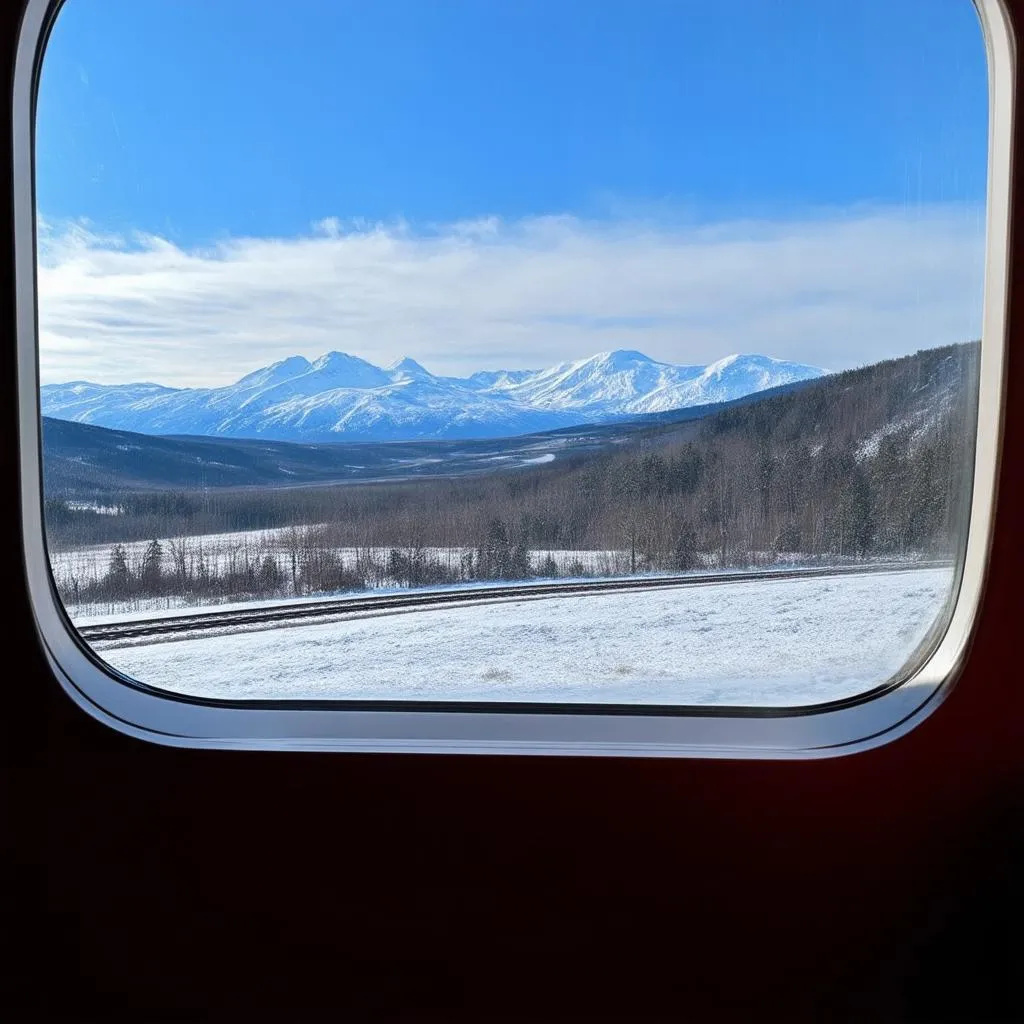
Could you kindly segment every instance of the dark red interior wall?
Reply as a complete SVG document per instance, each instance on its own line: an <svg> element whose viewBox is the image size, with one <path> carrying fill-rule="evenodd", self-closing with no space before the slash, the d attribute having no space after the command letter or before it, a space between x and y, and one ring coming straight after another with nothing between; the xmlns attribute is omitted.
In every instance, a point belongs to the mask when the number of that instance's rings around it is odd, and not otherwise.
<svg viewBox="0 0 1024 1024"><path fill-rule="evenodd" d="M18 527L11 484L2 505L8 540L3 729L7 911L9 1002L31 1000L24 1019L329 1019L350 1010L474 1016L665 1015L697 1019L1011 1019L1024 1008L1021 901L1013 886L1024 867L1024 677L1020 657L1024 454L1024 261L1015 258L1004 456L990 583L968 668L947 703L905 739L867 753L815 763L267 754L174 750L130 740L97 724L71 704L49 675L37 646L14 554ZM0 424L5 480L16 479L17 434L13 402L13 342L0 349L4 388ZM5 246L0 309L5 337L13 338L9 253ZM17 3L1 13L7 60ZM0 237L11 236L7 189L0 199Z"/></svg>

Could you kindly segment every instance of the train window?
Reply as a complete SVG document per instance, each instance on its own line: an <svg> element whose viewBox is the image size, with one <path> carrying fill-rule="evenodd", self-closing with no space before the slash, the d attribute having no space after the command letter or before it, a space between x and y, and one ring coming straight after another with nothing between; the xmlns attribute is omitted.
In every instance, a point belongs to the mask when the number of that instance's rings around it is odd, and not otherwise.
<svg viewBox="0 0 1024 1024"><path fill-rule="evenodd" d="M24 24L16 79L19 327L26 558L42 640L69 694L107 722L166 742L385 749L790 755L853 749L909 729L949 688L970 634L984 575L1000 428L1012 64L998 0L749 1L725 6L656 0L329 3L169 2L38 0Z"/></svg>

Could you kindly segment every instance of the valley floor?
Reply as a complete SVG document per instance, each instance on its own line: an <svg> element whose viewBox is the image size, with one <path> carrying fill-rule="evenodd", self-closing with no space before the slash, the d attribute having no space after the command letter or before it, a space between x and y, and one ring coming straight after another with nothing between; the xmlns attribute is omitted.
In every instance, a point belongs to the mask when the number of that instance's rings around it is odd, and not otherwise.
<svg viewBox="0 0 1024 1024"><path fill-rule="evenodd" d="M949 601L953 570L931 568L815 579L755 581L684 588L537 599L348 618L324 624L278 626L263 631L96 644L97 653L114 668L141 682L180 694L227 699L304 699L413 700L779 706L816 704L860 694L892 678L914 657Z"/></svg>

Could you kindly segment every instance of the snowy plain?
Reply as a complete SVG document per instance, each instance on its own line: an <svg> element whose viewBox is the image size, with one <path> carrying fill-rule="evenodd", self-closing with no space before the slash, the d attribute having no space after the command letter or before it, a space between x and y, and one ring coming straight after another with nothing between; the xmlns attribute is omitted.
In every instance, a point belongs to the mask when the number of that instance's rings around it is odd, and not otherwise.
<svg viewBox="0 0 1024 1024"><path fill-rule="evenodd" d="M222 699L349 700L587 703L784 707L815 704L858 695L891 679L915 656L944 612L954 579L953 569L929 568L809 579L775 579L654 590L478 603L407 612L363 613L328 622L274 626L264 630L97 643L95 649L113 668L143 683L175 693Z"/></svg>

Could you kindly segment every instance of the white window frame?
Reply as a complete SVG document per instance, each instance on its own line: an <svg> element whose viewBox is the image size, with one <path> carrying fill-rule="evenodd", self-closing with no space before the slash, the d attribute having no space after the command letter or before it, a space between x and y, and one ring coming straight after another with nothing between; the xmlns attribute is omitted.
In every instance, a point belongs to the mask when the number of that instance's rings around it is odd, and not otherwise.
<svg viewBox="0 0 1024 1024"><path fill-rule="evenodd" d="M17 347L23 549L30 597L39 638L53 671L68 695L95 718L129 735L172 746L251 749L756 758L811 758L851 753L875 747L907 733L942 703L962 670L983 593L993 523L1003 410L1012 139L1016 53L1004 0L975 0L987 49L989 89L989 151L984 299L977 440L966 554L949 626L932 653L901 682L878 693L808 709L681 708L670 714L661 709L607 710L496 706L496 710L460 710L451 706L385 708L347 703L261 702L233 703L174 695L130 681L104 665L76 634L55 591L45 548L42 493L37 317L34 158L35 100L45 40L63 0L29 0L19 36L13 85L13 155Z"/></svg>

